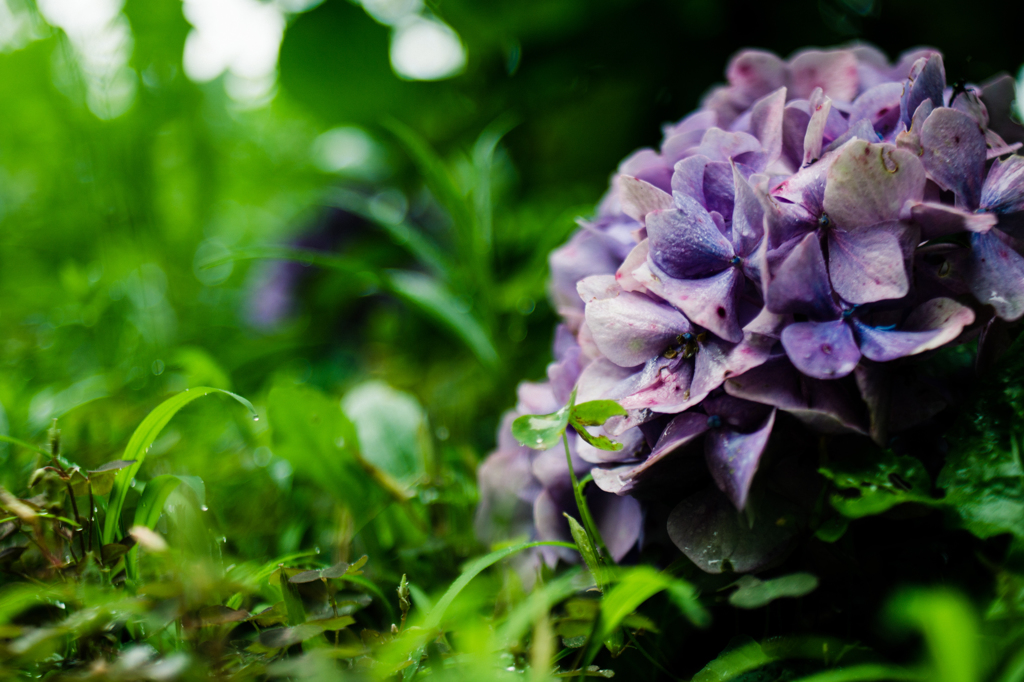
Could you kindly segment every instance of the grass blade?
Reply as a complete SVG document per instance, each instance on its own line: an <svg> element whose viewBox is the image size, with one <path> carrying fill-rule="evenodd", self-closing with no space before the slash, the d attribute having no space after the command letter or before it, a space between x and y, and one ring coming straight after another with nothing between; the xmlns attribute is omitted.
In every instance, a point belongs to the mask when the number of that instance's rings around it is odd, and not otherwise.
<svg viewBox="0 0 1024 682"><path fill-rule="evenodd" d="M121 459L134 460L134 464L118 472L110 493L102 538L103 545L116 541L115 535L118 533L121 514L130 484L145 460L147 452L162 430L178 411L191 402L212 393L220 393L230 396L245 406L255 418L257 412L250 402L237 394L211 387L197 387L180 393L166 400L149 413L133 434Z"/></svg>
<svg viewBox="0 0 1024 682"><path fill-rule="evenodd" d="M489 334L483 325L461 305L457 298L441 283L425 274L409 271L389 270L385 275L386 287L397 296L417 307L444 325L466 344L486 367L494 369L498 366L499 357Z"/></svg>
<svg viewBox="0 0 1024 682"><path fill-rule="evenodd" d="M154 478L147 483L135 513L133 525L141 525L151 529L155 527L168 497L183 482L179 477L171 475L162 475ZM139 575L138 562L138 545L134 545L129 551L126 558L125 566L128 578L132 580L137 580Z"/></svg>
<svg viewBox="0 0 1024 682"><path fill-rule="evenodd" d="M479 573L502 560L521 551L535 547L544 546L558 546L576 549L575 544L553 541L540 541L520 544L498 550L472 561L438 601L427 615L422 628L429 631L438 628L448 608L458 595Z"/></svg>
<svg viewBox="0 0 1024 682"><path fill-rule="evenodd" d="M928 677L920 672L891 666L875 664L863 664L849 667L821 672L797 679L793 682L882 682L912 680L924 680Z"/></svg>

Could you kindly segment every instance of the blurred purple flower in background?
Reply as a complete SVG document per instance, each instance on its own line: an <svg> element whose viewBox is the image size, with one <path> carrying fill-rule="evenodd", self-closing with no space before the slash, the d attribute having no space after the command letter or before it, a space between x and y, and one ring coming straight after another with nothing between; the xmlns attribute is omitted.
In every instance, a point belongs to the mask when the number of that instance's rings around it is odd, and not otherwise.
<svg viewBox="0 0 1024 682"><path fill-rule="evenodd" d="M1024 129L1010 117L1014 81L1005 75L982 85L947 85L941 54L928 48L911 51L892 64L872 46L858 45L847 49L801 51L787 61L755 49L737 54L726 69L728 84L711 90L697 112L666 128L660 149L642 149L623 161L594 217L551 257L551 295L563 319L547 384L522 384L516 411L502 422L498 448L481 467L478 531L485 541L512 534L542 539L569 539L562 512L576 514L564 449L536 453L516 443L509 430L513 415L556 411L577 386L577 401L614 399L629 412L591 430L623 443L621 451L600 450L569 434L576 475L593 474L587 500L614 559L664 536L705 571L755 571L780 557L802 529L819 488L814 447L800 449L806 433L843 434L889 446L893 435L927 422L952 404L955 394L936 372L918 372L930 351L988 337L978 332L1024 316L1024 260L1018 240L1024 220ZM543 555L549 565L574 553L557 550Z"/></svg>

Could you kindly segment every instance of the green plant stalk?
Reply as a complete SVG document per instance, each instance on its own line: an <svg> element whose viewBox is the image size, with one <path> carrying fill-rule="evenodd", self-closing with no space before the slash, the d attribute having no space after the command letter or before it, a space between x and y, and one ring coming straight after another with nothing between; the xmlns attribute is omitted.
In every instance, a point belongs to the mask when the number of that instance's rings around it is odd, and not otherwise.
<svg viewBox="0 0 1024 682"><path fill-rule="evenodd" d="M563 441L567 460L567 464L579 513L585 529L597 546L602 558L614 564L611 555L597 529L583 495L582 487L575 474L568 442L567 433L563 433Z"/></svg>

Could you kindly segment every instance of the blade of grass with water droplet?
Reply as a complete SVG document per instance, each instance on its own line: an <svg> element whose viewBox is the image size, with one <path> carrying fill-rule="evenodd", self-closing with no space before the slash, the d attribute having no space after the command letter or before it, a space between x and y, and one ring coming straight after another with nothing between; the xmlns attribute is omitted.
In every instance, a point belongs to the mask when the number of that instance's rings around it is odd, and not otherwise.
<svg viewBox="0 0 1024 682"><path fill-rule="evenodd" d="M133 434L121 459L126 460L134 460L134 464L117 472L109 498L106 517L103 525L102 543L107 544L115 541L119 528L121 514L130 485L144 461L149 449L162 430L178 411L191 402L212 393L220 393L231 397L246 407L254 417L258 413L249 401L239 395L220 389L209 387L196 387L182 392L166 400L149 413Z"/></svg>

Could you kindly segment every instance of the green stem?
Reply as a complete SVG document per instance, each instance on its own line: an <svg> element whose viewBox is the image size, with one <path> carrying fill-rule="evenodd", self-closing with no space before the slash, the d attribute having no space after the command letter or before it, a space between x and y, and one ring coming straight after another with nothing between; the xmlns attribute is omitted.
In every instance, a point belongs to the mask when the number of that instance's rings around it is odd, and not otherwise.
<svg viewBox="0 0 1024 682"><path fill-rule="evenodd" d="M563 433L563 439L567 460L567 464L579 513L583 526L594 541L599 551L604 559L611 562L611 555L597 529L583 495L583 489L575 474L568 442L567 433ZM589 480L585 478L583 485Z"/></svg>

